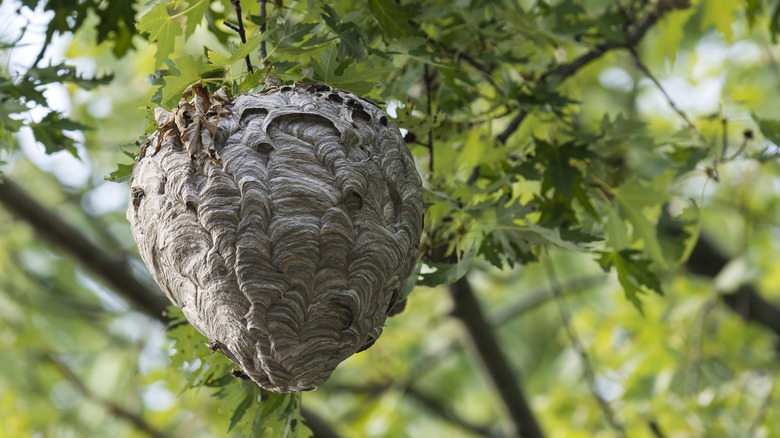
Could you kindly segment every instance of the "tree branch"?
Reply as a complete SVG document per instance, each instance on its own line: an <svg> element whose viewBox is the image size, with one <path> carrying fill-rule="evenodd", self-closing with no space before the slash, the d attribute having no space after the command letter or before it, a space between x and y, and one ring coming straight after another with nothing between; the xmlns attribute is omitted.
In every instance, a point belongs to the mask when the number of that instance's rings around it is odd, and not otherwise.
<svg viewBox="0 0 780 438"><path fill-rule="evenodd" d="M10 212L30 225L40 237L69 254L104 282L130 302L136 309L158 320L164 321L163 312L170 303L157 288L138 279L133 272L127 258L110 254L90 241L82 232L65 222L52 212L27 195L19 186L4 177L0 183L0 201Z"/></svg>
<svg viewBox="0 0 780 438"><path fill-rule="evenodd" d="M647 423L650 430L655 438L665 438L665 435L656 420L649 420Z"/></svg>
<svg viewBox="0 0 780 438"><path fill-rule="evenodd" d="M568 63L560 65L544 73L536 84L537 87L547 84L558 85L591 62L599 58L608 52L615 49L633 47L642 39L650 28L668 11L674 9L683 9L688 7L685 1L669 0L661 0L655 8L649 12L632 27L627 32L625 41L605 41L595 46L587 52ZM519 127L528 114L527 110L521 109L496 138L497 142L503 144Z"/></svg>
<svg viewBox="0 0 780 438"><path fill-rule="evenodd" d="M240 0L231 0L237 15L238 28L237 30L233 27L230 28L236 30L243 44L246 44L246 36L244 27L243 22L242 10L241 9ZM248 54L245 56L245 60L248 72L251 73L253 72L253 68L251 62L250 57Z"/></svg>
<svg viewBox="0 0 780 438"><path fill-rule="evenodd" d="M301 413L304 418L306 424L313 433L313 438L339 438L339 436L330 426L327 422L314 412L308 409L301 407Z"/></svg>
<svg viewBox="0 0 780 438"><path fill-rule="evenodd" d="M707 142L685 112L676 104L672 98L663 87L659 80L651 73L648 67L643 64L634 46L628 48L634 60L636 65L642 73L653 82L656 87L662 94L669 105L683 120L696 135L705 148L708 148L708 143ZM726 148L724 143L723 151L723 155L725 159ZM724 142L726 141L726 137L724 132Z"/></svg>
<svg viewBox="0 0 780 438"><path fill-rule="evenodd" d="M463 277L449 287L454 306L452 314L463 323L495 387L498 392L509 415L516 433L526 438L540 438L544 436L524 395L519 382L495 336L491 326L486 319L466 277Z"/></svg>
<svg viewBox="0 0 780 438"><path fill-rule="evenodd" d="M746 321L750 321L758 323L773 331L776 335L780 336L780 309L763 298L752 285L746 284L739 287L736 291L719 295L723 302ZM693 273L713 278L724 268L729 261L706 237L701 236L695 246L685 266Z"/></svg>

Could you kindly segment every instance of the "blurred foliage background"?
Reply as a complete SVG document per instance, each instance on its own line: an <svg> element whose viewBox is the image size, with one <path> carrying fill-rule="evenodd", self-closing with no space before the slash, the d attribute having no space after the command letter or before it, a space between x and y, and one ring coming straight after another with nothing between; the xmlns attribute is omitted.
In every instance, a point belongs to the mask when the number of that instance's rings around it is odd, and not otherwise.
<svg viewBox="0 0 780 438"><path fill-rule="evenodd" d="M778 360L780 325L780 197L778 68L780 4L766 0L659 0L655 1L535 0L196 1L4 0L0 6L0 270L0 437L308 436L375 437L428 436L765 437L780 435ZM124 216L132 157L154 126L150 114L155 106L174 107L185 87L200 78L213 90L225 85L231 94L262 89L269 72L285 81L324 82L381 101L404 133L425 181L426 222L419 276L403 312L389 319L382 337L373 347L348 359L318 391L280 398L230 376L230 362L206 349L206 340L184 323L166 330L176 313L165 306L138 257ZM247 41L241 44L238 16Z"/></svg>

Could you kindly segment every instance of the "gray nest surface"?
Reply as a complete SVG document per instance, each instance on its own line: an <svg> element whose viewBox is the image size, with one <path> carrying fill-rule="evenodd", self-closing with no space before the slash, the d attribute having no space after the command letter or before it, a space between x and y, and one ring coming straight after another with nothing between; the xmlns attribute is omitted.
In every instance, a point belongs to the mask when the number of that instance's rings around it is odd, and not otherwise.
<svg viewBox="0 0 780 438"><path fill-rule="evenodd" d="M159 127L140 149L132 174L130 204L126 213L141 255L159 286L190 322L261 387L276 392L311 391L323 383L343 359L374 344L417 259L422 223L421 181L400 132L379 107L353 94L318 84L285 86L230 99L220 91L212 97L199 82L190 87L173 113L158 109L155 115Z"/></svg>

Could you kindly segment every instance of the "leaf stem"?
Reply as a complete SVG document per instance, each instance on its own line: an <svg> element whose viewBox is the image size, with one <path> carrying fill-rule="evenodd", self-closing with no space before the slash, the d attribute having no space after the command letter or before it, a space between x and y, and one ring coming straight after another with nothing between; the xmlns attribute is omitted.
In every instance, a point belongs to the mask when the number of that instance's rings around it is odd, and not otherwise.
<svg viewBox="0 0 780 438"><path fill-rule="evenodd" d="M174 19L185 15L189 12L193 10L203 3L203 2L208 0L199 0L199 1L188 8L180 12L170 16L170 19Z"/></svg>
<svg viewBox="0 0 780 438"><path fill-rule="evenodd" d="M426 94L426 107L427 115L429 118L433 117L432 113L431 90L433 77L430 72L428 64L424 64L424 72L423 79L425 84ZM433 133L433 129L432 127L428 129L427 138L427 147L429 150L429 169L433 174L434 166L434 156Z"/></svg>
<svg viewBox="0 0 780 438"><path fill-rule="evenodd" d="M571 323L571 313L563 297L562 288L553 263L548 250L545 250L544 256L540 257L545 270L552 293L560 315L565 332L573 348L580 358L582 364L584 376L591 393L602 411L607 422L615 432L618 437L625 438L626 434L624 427L616 417L615 413L610 405L599 393L596 387L597 383L594 368L576 331Z"/></svg>
<svg viewBox="0 0 780 438"><path fill-rule="evenodd" d="M716 301L713 299L708 299L703 305L695 317L690 332L689 339L689 351L686 375L686 391L691 397L698 391L699 371L701 367L702 351L702 345L704 342L705 326L707 318L711 310L715 307Z"/></svg>
<svg viewBox="0 0 780 438"><path fill-rule="evenodd" d="M772 405L772 394L774 389L775 379L773 376L772 379L767 390L766 394L750 427L746 436L749 438L753 438L758 436L758 430L769 411Z"/></svg>
<svg viewBox="0 0 780 438"><path fill-rule="evenodd" d="M670 107L681 117L703 145L707 149L709 146L706 140L695 126L686 113L678 106L676 104L657 78L651 73L641 60L634 46L629 46L628 48L634 60L637 67L641 71L653 82L656 87L663 95Z"/></svg>

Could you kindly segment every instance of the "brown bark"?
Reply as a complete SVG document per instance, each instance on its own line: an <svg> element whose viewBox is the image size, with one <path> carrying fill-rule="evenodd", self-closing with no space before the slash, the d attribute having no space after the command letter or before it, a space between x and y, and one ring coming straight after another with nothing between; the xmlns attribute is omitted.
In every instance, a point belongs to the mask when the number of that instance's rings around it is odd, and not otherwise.
<svg viewBox="0 0 780 438"><path fill-rule="evenodd" d="M488 322L475 295L467 279L463 277L450 286L450 294L454 304L453 315L463 323L475 348L509 415L516 433L525 438L540 438L544 436L539 426L522 390L519 377L511 367L495 335L493 328Z"/></svg>

